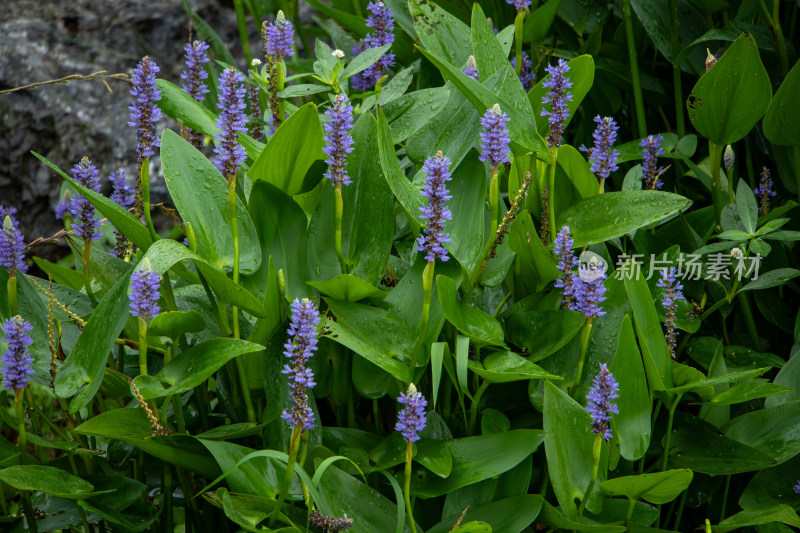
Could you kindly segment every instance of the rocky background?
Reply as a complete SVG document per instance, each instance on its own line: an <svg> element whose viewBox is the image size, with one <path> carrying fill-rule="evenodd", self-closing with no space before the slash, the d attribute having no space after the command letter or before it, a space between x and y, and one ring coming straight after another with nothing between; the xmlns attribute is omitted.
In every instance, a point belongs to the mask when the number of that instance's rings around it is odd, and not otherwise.
<svg viewBox="0 0 800 533"><path fill-rule="evenodd" d="M63 180L30 154L31 150L41 153L67 171L85 155L100 169L103 179L120 166L126 167L130 178L136 173L135 131L128 126L129 84L124 80L109 79L106 86L102 80L77 81L0 94L0 204L16 207L26 242L56 233L63 225L53 216ZM75 74L87 75L102 70L110 74L130 74L143 55L150 55L162 69L159 76L178 83L183 66L183 48L189 37L189 22L181 0L8 0L2 3L0 21L0 91ZM192 9L211 24L225 42L242 68L245 62L237 34L235 13L231 3L223 0L189 0ZM59 243L39 246L29 254L54 260L69 252L63 239ZM153 202L162 201L165 190L156 159L153 168ZM259 39L255 24L250 20L252 46L257 49ZM164 120L160 127L176 126ZM107 182L103 192L111 190Z"/></svg>

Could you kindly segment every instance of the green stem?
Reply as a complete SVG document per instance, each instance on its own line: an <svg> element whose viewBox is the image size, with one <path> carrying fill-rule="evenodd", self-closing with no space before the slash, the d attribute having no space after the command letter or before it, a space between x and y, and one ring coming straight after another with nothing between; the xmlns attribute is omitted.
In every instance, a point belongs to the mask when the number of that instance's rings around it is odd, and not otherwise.
<svg viewBox="0 0 800 533"><path fill-rule="evenodd" d="M580 346L580 355L574 380L569 390L570 397L576 392L581 380L585 359L588 346L588 342L592 326L592 317L587 317L581 333Z"/></svg>
<svg viewBox="0 0 800 533"><path fill-rule="evenodd" d="M635 507L636 499L633 499L629 498L629 505L626 514L626 518L625 525L626 523L626 528L630 529L631 521L633 512Z"/></svg>
<svg viewBox="0 0 800 533"><path fill-rule="evenodd" d="M597 480L603 439L600 433L598 433L595 438L593 445L593 468L590 482L579 506L578 513L579 520L582 516L586 505Z"/></svg>
<svg viewBox="0 0 800 533"><path fill-rule="evenodd" d="M518 77L521 73L522 61L523 30L524 14L524 8L518 8L517 14L514 23L514 33L515 49L516 63L515 70Z"/></svg>
<svg viewBox="0 0 800 533"><path fill-rule="evenodd" d="M360 2L359 0L352 0L352 3L354 11L356 16L360 18L363 18Z"/></svg>
<svg viewBox="0 0 800 533"><path fill-rule="evenodd" d="M342 186L340 183L335 185L335 214L334 243L342 274L348 273L345 259L343 254L342 241L342 231L343 205Z"/></svg>
<svg viewBox="0 0 800 533"><path fill-rule="evenodd" d="M404 475L405 475L404 492L404 499L407 513L412 533L416 533L416 525L413 516L413 511L410 496L410 487L412 466L413 444L407 440L406 447L406 451Z"/></svg>
<svg viewBox="0 0 800 533"><path fill-rule="evenodd" d="M680 63L673 62L673 79L677 133L679 137L685 136L685 128L684 105L682 94L681 75ZM671 22L671 36L673 55L673 61L675 61L680 51L680 39L678 29L678 0L670 0Z"/></svg>
<svg viewBox="0 0 800 533"><path fill-rule="evenodd" d="M159 239L152 222L151 214L149 188L149 157L143 161L140 171L140 176L142 189L143 212L146 223L151 236L154 241Z"/></svg>
<svg viewBox="0 0 800 533"><path fill-rule="evenodd" d="M277 76L277 92L279 93L285 89L285 80L286 68L283 59L278 59L276 66ZM276 128L284 121L285 115L284 100L279 97L278 102L278 109L279 119L274 123Z"/></svg>
<svg viewBox="0 0 800 533"><path fill-rule="evenodd" d="M548 175L548 191L549 217L551 238L549 242L555 242L557 234L555 214L555 201L556 197L555 192L555 179L557 160L558 147L551 147L551 158Z"/></svg>
<svg viewBox="0 0 800 533"><path fill-rule="evenodd" d="M779 58L782 70L785 75L788 71L788 60L785 42L780 24L779 14L780 0L773 0L773 11L771 15L763 0L759 0L760 8L773 34L775 41L777 54Z"/></svg>
<svg viewBox="0 0 800 533"><path fill-rule="evenodd" d="M84 284L86 293L94 307L98 305L91 289L91 276L90 272L91 256L91 247L92 243L91 239L84 239L83 255L84 277Z"/></svg>
<svg viewBox="0 0 800 533"><path fill-rule="evenodd" d="M669 450L671 441L671 435L675 411L683 394L676 394L672 404L670 407L668 417L668 422L666 430L664 450L662 461L661 470L662 472L667 470Z"/></svg>
<svg viewBox="0 0 800 533"><path fill-rule="evenodd" d="M422 349L427 330L429 319L432 294L432 289L435 266L435 261L429 261L424 268L422 276L423 288L424 294L422 312L420 323L420 329L415 347L412 353L410 368L412 372L412 380L413 378L413 373L416 367L419 351Z"/></svg>
<svg viewBox="0 0 800 533"><path fill-rule="evenodd" d="M174 506L173 503L173 478L172 469L169 463L163 461L163 484L162 488L164 496L164 507L163 514L164 518L163 523L165 532L170 533L174 532L173 519Z"/></svg>
<svg viewBox="0 0 800 533"><path fill-rule="evenodd" d="M761 347L759 334L755 323L751 306L747 293L739 292L737 298L741 306L741 309L749 335L756 351L761 352Z"/></svg>
<svg viewBox="0 0 800 533"><path fill-rule="evenodd" d="M487 381L483 381L477 390L473 398L470 412L469 421L468 431L469 435L473 435L475 428L477 420L477 414L479 409L480 401L484 392L488 388L489 382Z"/></svg>
<svg viewBox="0 0 800 533"><path fill-rule="evenodd" d="M677 531L680 524L685 504L688 492L684 490L681 496L675 516L675 518L673 526L673 530Z"/></svg>
<svg viewBox="0 0 800 533"><path fill-rule="evenodd" d="M724 520L726 516L726 506L729 493L731 479L731 475L726 475L722 499L721 501L720 518L719 520L720 522Z"/></svg>
<svg viewBox="0 0 800 533"><path fill-rule="evenodd" d="M146 319L140 316L139 319L139 345L138 349L139 353L139 357L140 375L148 375L147 360L147 335L148 323Z"/></svg>
<svg viewBox="0 0 800 533"><path fill-rule="evenodd" d="M489 187L489 198L491 218L490 219L490 233L489 231L490 240L494 240L497 230L498 223L499 199L499 190L498 167L494 166L491 171L491 175Z"/></svg>
<svg viewBox="0 0 800 533"><path fill-rule="evenodd" d="M721 150L711 141L709 141L709 148L710 168L712 184L712 194L715 212L716 229L720 228L721 215L724 204L724 199L722 195L720 176Z"/></svg>
<svg viewBox="0 0 800 533"><path fill-rule="evenodd" d="M289 457L285 475L281 485L277 500L269 519L268 527L272 528L279 513L290 486L291 480L293 476L299 447L300 437L303 429L302 425L296 425L293 429L290 440Z"/></svg>
<svg viewBox="0 0 800 533"><path fill-rule="evenodd" d="M644 104L641 84L633 25L631 2L630 0L622 0L622 7L629 57L631 76L633 87L637 121L639 137L644 137L647 133L647 129L644 108Z"/></svg>
<svg viewBox="0 0 800 533"><path fill-rule="evenodd" d="M18 284L15 271L11 271L7 283L7 289L10 309L11 317L18 315L18 301L17 284Z"/></svg>
<svg viewBox="0 0 800 533"><path fill-rule="evenodd" d="M246 17L242 0L234 0L234 6L236 15L238 31L239 36L248 67L249 67L252 62L253 57L248 36Z"/></svg>

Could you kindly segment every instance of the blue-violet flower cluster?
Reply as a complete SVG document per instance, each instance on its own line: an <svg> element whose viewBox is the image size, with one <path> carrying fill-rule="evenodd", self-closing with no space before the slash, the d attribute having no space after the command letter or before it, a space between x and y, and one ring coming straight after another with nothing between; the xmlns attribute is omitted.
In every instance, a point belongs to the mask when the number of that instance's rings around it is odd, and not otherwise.
<svg viewBox="0 0 800 533"><path fill-rule="evenodd" d="M112 183L112 191L111 200L127 210L131 208L135 201L135 192L127 183L125 167L120 167L118 170L110 175L109 179ZM117 257L123 257L129 250L128 241L124 234L115 229L116 241L112 254Z"/></svg>
<svg viewBox="0 0 800 533"><path fill-rule="evenodd" d="M294 32L292 23L286 19L282 11L278 11L275 21L271 23L266 23L263 29L265 54L276 59L282 59L294 56L293 42L294 44Z"/></svg>
<svg viewBox="0 0 800 533"><path fill-rule="evenodd" d="M130 310L131 315L141 318L148 321L158 314L160 310L158 303L161 277L157 272L152 270L150 264L149 259L145 258L140 266L131 275L129 292Z"/></svg>
<svg viewBox="0 0 800 533"><path fill-rule="evenodd" d="M666 170L665 167L658 167L657 162L657 156L665 154L661 144L664 140L662 135L650 135L640 141L640 145L643 149L642 154L643 158L642 169L642 179L644 183L644 188L648 190L654 190L659 189L663 186L663 182L659 179L661 174Z"/></svg>
<svg viewBox="0 0 800 533"><path fill-rule="evenodd" d="M16 268L24 273L27 272L27 265L24 260L24 248L25 250L24 238L19 228L19 223L15 217L16 209L12 207L7 209L0 205L0 265L6 268L11 275Z"/></svg>
<svg viewBox="0 0 800 533"><path fill-rule="evenodd" d="M506 0L507 4L513 5L519 10L523 9L530 6L532 2L530 1L532 0Z"/></svg>
<svg viewBox="0 0 800 533"><path fill-rule="evenodd" d="M417 241L419 251L426 251L426 260L430 262L440 258L443 262L448 260L447 251L445 244L450 242L450 235L444 232L444 224L452 218L451 210L444 204L451 198L445 183L451 179L450 166L450 160L439 151L435 156L427 158L422 169L427 176L421 194L429 200L429 205L419 207L422 213L421 218L427 221L424 229L420 234Z"/></svg>
<svg viewBox="0 0 800 533"><path fill-rule="evenodd" d="M554 286L562 289L563 305L564 308L569 308L572 301L573 291L573 270L578 264L578 260L572 251L574 243L570 230L568 226L563 226L558 233L554 242L554 251L558 259L557 268L561 273L560 277L556 280Z"/></svg>
<svg viewBox="0 0 800 533"><path fill-rule="evenodd" d="M604 316L606 313L600 304L607 299L604 295L606 289L603 282L606 278L605 269L599 268L599 263L593 255L588 264L579 264L579 274L573 274L572 281L572 294L573 300L570 304L569 309L582 312L589 319L596 316Z"/></svg>
<svg viewBox="0 0 800 533"><path fill-rule="evenodd" d="M588 403L586 410L591 415L592 419L591 427L593 433L601 435L607 441L612 438L612 431L610 427L611 414L619 414L618 406L611 400L618 398L619 386L611 373L607 368L606 364L600 364L600 369L593 381L592 387L587 395Z"/></svg>
<svg viewBox="0 0 800 533"><path fill-rule="evenodd" d="M217 106L221 111L217 120L217 145L214 149L216 156L214 160L215 166L229 182L236 177L239 167L247 158L245 150L238 142L238 133L246 132L246 122L244 112L245 106L245 89L242 84L245 76L232 67L223 71L219 80L219 101Z"/></svg>
<svg viewBox="0 0 800 533"><path fill-rule="evenodd" d="M598 125L593 133L594 145L589 151L589 160L591 164L591 171L601 180L607 179L611 173L617 170L618 151L612 147L616 139L618 127L613 118L607 117L602 118L598 115L593 119Z"/></svg>
<svg viewBox="0 0 800 533"><path fill-rule="evenodd" d="M2 370L4 388L9 391L24 389L34 371L32 367L34 360L31 356L28 348L32 343L32 339L28 334L33 328L29 322L18 315L7 320L3 324L4 342L9 343L0 363Z"/></svg>
<svg viewBox="0 0 800 533"><path fill-rule="evenodd" d="M184 48L186 61L185 62L186 67L181 74L181 79L185 82L182 86L183 90L197 101L203 101L209 90L205 82L209 75L203 66L210 61L206 53L210 47L207 43L203 41L196 40L192 43L187 43ZM199 150L202 148L203 136L202 134L192 129L188 129L189 142Z"/></svg>
<svg viewBox="0 0 800 533"><path fill-rule="evenodd" d="M481 140L481 154L479 158L482 161L489 162L492 167L496 167L503 163L510 162L510 150L509 145L510 141L506 125L509 121L507 114L501 111L499 104L495 104L492 108L488 108L481 120L483 130L480 136Z"/></svg>
<svg viewBox="0 0 800 533"><path fill-rule="evenodd" d="M85 240L98 240L100 236L99 228L101 220L90 202L79 193L75 193L69 205L69 211L74 218L73 225L74 233ZM72 172L77 182L81 185L96 192L100 192L99 171L87 157L83 157L80 162L73 167Z"/></svg>
<svg viewBox="0 0 800 533"><path fill-rule="evenodd" d="M340 93L333 98L333 105L324 113L331 118L324 127L326 133L324 137L325 144L323 151L327 156L326 163L330 166L324 175L335 185L348 185L352 183L347 172L347 155L353 151L354 140L350 134L353 124L352 114L353 108L346 94Z"/></svg>
<svg viewBox="0 0 800 533"><path fill-rule="evenodd" d="M319 313L315 304L309 299L299 300L295 299L291 305L292 313L291 322L286 334L292 337L285 345L284 355L291 360L291 364L285 364L282 373L288 375L289 384L292 400L291 410L284 410L281 417L295 427L299 426L306 430L313 429L315 422L315 415L309 404L306 388L311 388L315 386L313 370L305 366L317 348L317 327L320 321Z"/></svg>
<svg viewBox="0 0 800 533"><path fill-rule="evenodd" d="M666 330L665 337L673 359L676 355L677 336L676 321L677 301L684 298L682 291L683 287L676 277L677 270L673 267L661 270L661 277L657 283L657 287L663 288L664 291L661 302L666 316L665 325Z"/></svg>
<svg viewBox="0 0 800 533"><path fill-rule="evenodd" d="M753 190L754 194L758 197L759 203L759 215L765 215L769 212L770 206L770 198L777 196L776 192L772 190L773 185L773 181L770 176L770 170L764 165L761 172L759 185Z"/></svg>
<svg viewBox="0 0 800 533"><path fill-rule="evenodd" d="M366 20L366 26L372 28L372 32L368 33L363 44L356 45L352 50L355 55L366 49L379 47L392 44L394 40L393 26L394 22L391 10L380 1L368 3L368 9L371 14ZM378 80L395 62L394 52L388 51L372 65L352 78L352 86L357 90L373 89Z"/></svg>
<svg viewBox="0 0 800 533"><path fill-rule="evenodd" d="M412 382L408 388L406 393L401 393L398 402L406 406L398 412L398 421L395 426L395 430L402 433L405 440L409 443L417 442L420 438L418 433L424 429L426 425L426 418L425 409L427 402L423 395L418 391Z"/></svg>
<svg viewBox="0 0 800 533"><path fill-rule="evenodd" d="M521 67L519 76L518 76L525 92L528 92L533 86L535 79L535 74L532 63L528 54L523 51L521 55ZM512 57L511 64L516 70L516 57Z"/></svg>
<svg viewBox="0 0 800 533"><path fill-rule="evenodd" d="M541 112L541 116L548 116L550 131L547 138L549 148L560 147L562 143L563 132L567 119L570 115L568 109L568 102L574 98L568 89L572 87L572 83L565 75L570 69L565 59L559 59L558 64L545 67L550 77L542 83L543 87L550 89L543 99L543 103L550 106L550 110L543 108Z"/></svg>
<svg viewBox="0 0 800 533"><path fill-rule="evenodd" d="M469 76L475 80L475 81L479 81L479 73L474 56L470 55L467 61L466 65L462 70L463 73Z"/></svg>
<svg viewBox="0 0 800 533"><path fill-rule="evenodd" d="M155 105L161 98L161 92L156 85L156 74L161 71L158 66L149 56L145 56L136 67L131 78L133 86L130 92L135 101L129 106L130 114L129 126L137 128L137 147L138 163L140 167L144 160L154 155L154 147L160 146L160 142L155 133L155 123L162 118L162 110Z"/></svg>

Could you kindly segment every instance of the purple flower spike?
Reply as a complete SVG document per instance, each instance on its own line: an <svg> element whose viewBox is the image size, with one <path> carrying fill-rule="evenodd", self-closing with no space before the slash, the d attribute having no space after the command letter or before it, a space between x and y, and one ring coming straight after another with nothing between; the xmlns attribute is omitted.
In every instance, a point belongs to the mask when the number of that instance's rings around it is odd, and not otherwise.
<svg viewBox="0 0 800 533"><path fill-rule="evenodd" d="M185 82L182 86L183 90L191 96L197 101L203 101L209 90L204 80L208 79L208 74L202 66L210 61L206 53L210 48L209 44L203 41L196 40L192 43L187 43L184 48L186 69L181 72L181 79Z"/></svg>
<svg viewBox="0 0 800 533"><path fill-rule="evenodd" d="M131 275L129 295L130 305L130 312L132 316L139 317L148 321L158 314L160 310L158 303L160 295L159 289L160 289L161 276L151 269L149 258L145 258L140 266Z"/></svg>
<svg viewBox="0 0 800 533"><path fill-rule="evenodd" d="M495 104L492 108L488 109L481 120L483 131L481 134L481 141L482 151L479 159L482 161L488 161L492 167L496 167L503 163L510 162L510 150L509 145L510 141L507 130L506 125L509 121L507 114L501 111L499 104Z"/></svg>
<svg viewBox="0 0 800 533"><path fill-rule="evenodd" d="M28 268L24 260L24 248L25 250L24 238L18 226L18 222L14 216L17 211L13 208L4 208L0 205L0 248L0 264L7 269L9 273L13 273L16 268L25 274Z"/></svg>
<svg viewBox="0 0 800 533"><path fill-rule="evenodd" d="M352 183L347 172L347 155L353 151L354 140L350 134L353 124L353 108L346 94L340 93L333 98L333 105L324 113L331 118L324 127L326 133L324 137L325 145L323 152L329 157L325 160L329 167L324 176L331 180L334 185L348 185Z"/></svg>
<svg viewBox="0 0 800 533"><path fill-rule="evenodd" d="M232 67L223 71L219 80L219 98L218 107L221 111L217 121L217 145L214 149L216 156L214 160L215 166L229 182L236 177L239 167L247 158L245 150L238 142L238 133L246 132L246 121L244 111L246 107L244 100L246 90L242 84L245 76Z"/></svg>
<svg viewBox="0 0 800 533"><path fill-rule="evenodd" d="M800 481L799 479L797 483L794 487L794 491L796 494L800 494Z"/></svg>
<svg viewBox="0 0 800 533"><path fill-rule="evenodd" d="M4 341L9 344L0 362L3 376L3 384L6 390L10 391L24 389L27 385L31 376L34 372L32 366L34 362L28 349L32 342L32 338L27 334L33 329L29 322L18 315L7 320L3 323Z"/></svg>
<svg viewBox="0 0 800 533"><path fill-rule="evenodd" d="M133 86L130 92L135 101L129 106L130 114L129 126L136 128L138 144L137 146L138 162L140 166L146 158L152 157L155 153L153 148L160 146L160 141L155 133L155 123L162 118L162 113L155 103L161 99L161 91L155 86L156 74L161 71L158 66L149 56L145 56L137 66L131 77Z"/></svg>
<svg viewBox="0 0 800 533"><path fill-rule="evenodd" d="M664 140L662 135L651 135L641 140L640 145L643 149L642 154L643 158L642 169L642 179L646 190L654 190L662 188L663 182L659 179L661 174L667 169L664 167L658 167L657 162L657 156L665 154L661 144Z"/></svg>
<svg viewBox="0 0 800 533"><path fill-rule="evenodd" d="M520 70L519 79L526 93L533 87L535 79L535 73L532 67L532 63L527 53L523 51L521 57L522 66ZM516 57L511 58L511 64L516 70Z"/></svg>
<svg viewBox="0 0 800 533"><path fill-rule="evenodd" d="M569 304L569 309L582 312L588 319L597 316L597 317L605 315L606 313L600 304L607 299L604 295L606 289L603 282L606 278L605 270L594 268L591 264L584 268L583 265L579 265L579 274L572 274L572 296L575 300ZM596 257L592 257L592 261L596 261Z"/></svg>
<svg viewBox="0 0 800 533"><path fill-rule="evenodd" d="M368 33L362 45L355 46L352 53L357 54L368 48L375 48L394 43L393 29L394 21L391 10L380 1L368 3L368 9L371 14L366 20L366 26L372 28L372 32ZM395 63L395 55L390 51L382 56L377 62L352 78L354 88L358 90L372 89L380 77Z"/></svg>
<svg viewBox="0 0 800 533"><path fill-rule="evenodd" d="M444 232L444 223L452 219L451 210L444 204L451 198L445 183L451 179L450 166L450 160L439 151L436 155L427 159L422 167L427 176L425 184L422 189L421 194L429 200L429 205L419 207L422 213L421 218L427 221L424 230L419 236L417 242L419 251L426 251L426 260L430 262L439 259L443 261L448 261L447 250L445 246L450 240L450 235Z"/></svg>
<svg viewBox="0 0 800 533"><path fill-rule="evenodd" d="M676 322L677 300L684 299L684 296L682 292L683 286L676 278L676 269L673 267L661 270L661 277L657 283L658 287L665 289L661 302L666 315L665 326L666 330L665 337L673 359L675 357L676 343L678 333L676 327Z"/></svg>
<svg viewBox="0 0 800 533"><path fill-rule="evenodd" d="M543 87L551 89L543 98L543 103L550 106L551 110L542 109L541 116L548 116L550 131L547 138L548 144L551 148L561 146L564 128L567 119L570 115L568 109L568 103L573 97L568 89L572 87L572 83L565 75L569 70L568 63L563 59L559 59L557 65L545 67L550 77L542 83Z"/></svg>
<svg viewBox="0 0 800 533"><path fill-rule="evenodd" d="M283 59L294 55L293 42L294 44L294 34L292 22L286 20L282 11L278 11L275 21L271 23L267 23L266 29L265 48L265 54L279 59Z"/></svg>
<svg viewBox="0 0 800 533"><path fill-rule="evenodd" d="M507 4L513 5L515 7L519 10L530 6L532 2L530 1L532 0L506 0Z"/></svg>
<svg viewBox="0 0 800 533"><path fill-rule="evenodd" d="M127 210L134 204L134 190L127 184L126 171L125 167L120 167L118 170L110 175L109 179L112 183L112 187L113 191L110 199Z"/></svg>
<svg viewBox="0 0 800 533"><path fill-rule="evenodd" d="M84 196L77 192L73 197L68 208L74 219L73 226L75 234L86 240L98 240L100 236L99 228L101 221L94 208ZM73 167L72 172L77 182L81 185L96 192L100 191L99 171L86 156L80 162Z"/></svg>
<svg viewBox="0 0 800 533"><path fill-rule="evenodd" d="M317 330L320 320L319 312L315 304L309 299L299 300L295 299L292 304L292 318L287 334L293 338L285 344L284 355L291 360L291 364L285 364L282 373L288 375L289 387L291 391L292 401L291 410L284 410L281 417L295 427L300 426L305 430L313 429L315 422L315 416L310 404L305 389L315 387L313 371L305 366L316 350L318 341Z"/></svg>
<svg viewBox="0 0 800 533"><path fill-rule="evenodd" d="M754 194L759 197L759 214L765 215L769 212L770 206L770 198L777 196L776 192L772 190L773 185L773 181L770 176L770 170L764 165L762 169L760 182L758 187L753 190Z"/></svg>
<svg viewBox="0 0 800 533"><path fill-rule="evenodd" d="M462 71L465 74L471 77L476 81L479 81L479 73L474 56L470 55L467 61L467 64Z"/></svg>
<svg viewBox="0 0 800 533"><path fill-rule="evenodd" d="M618 398L619 386L613 376L608 370L606 364L600 364L600 369L593 381L593 385L590 391L587 395L588 403L585 411L589 412L593 420L591 424L592 432L600 435L607 441L612 438L612 431L609 424L611 420L611 414L619 414L618 406L611 400Z"/></svg>
<svg viewBox="0 0 800 533"><path fill-rule="evenodd" d="M594 120L598 125L593 133L594 145L589 151L589 158L591 165L591 171L600 179L607 179L611 173L617 170L618 151L612 147L616 139L618 127L613 118L607 117L602 118L598 115Z"/></svg>
<svg viewBox="0 0 800 533"><path fill-rule="evenodd" d="M426 416L425 409L427 402L423 395L418 391L413 383L411 383L406 393L401 393L398 402L406 406L398 413L398 422L396 423L395 430L402 433L405 440L409 443L417 442L420 438L418 433L424 429L426 425Z"/></svg>
<svg viewBox="0 0 800 533"><path fill-rule="evenodd" d="M573 296L573 282L572 271L578 264L578 260L572 251L574 243L570 230L568 226L563 226L557 235L554 243L555 253L558 259L557 267L561 274L560 278L556 280L554 286L563 289L562 294L565 308L568 308Z"/></svg>

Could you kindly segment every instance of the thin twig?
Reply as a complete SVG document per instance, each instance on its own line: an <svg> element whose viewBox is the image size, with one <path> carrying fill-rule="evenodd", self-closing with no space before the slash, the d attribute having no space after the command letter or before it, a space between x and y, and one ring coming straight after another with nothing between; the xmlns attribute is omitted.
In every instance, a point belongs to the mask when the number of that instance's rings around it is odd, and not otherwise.
<svg viewBox="0 0 800 533"><path fill-rule="evenodd" d="M43 86L66 83L73 81L79 81L99 79L102 80L109 92L112 92L110 86L104 81L108 79L114 79L131 83L129 75L124 73L108 74L106 70L102 70L88 75L74 74L57 79L44 81L4 90L0 90L0 95L26 90L35 89Z"/></svg>

